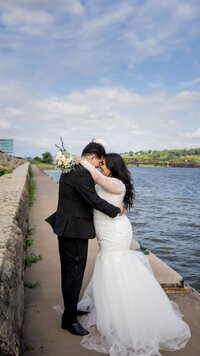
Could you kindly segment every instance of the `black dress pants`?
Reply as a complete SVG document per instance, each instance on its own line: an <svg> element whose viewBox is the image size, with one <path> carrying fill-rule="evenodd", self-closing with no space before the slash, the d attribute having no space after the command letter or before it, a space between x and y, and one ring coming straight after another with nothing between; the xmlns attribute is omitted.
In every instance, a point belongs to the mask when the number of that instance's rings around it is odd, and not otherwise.
<svg viewBox="0 0 200 356"><path fill-rule="evenodd" d="M64 303L64 308L65 308L62 319L66 323L73 323L77 321L77 305L81 288L82 283L87 259L88 243L88 239L69 238L58 236L59 247L59 251L61 264L61 284L62 292Z"/></svg>

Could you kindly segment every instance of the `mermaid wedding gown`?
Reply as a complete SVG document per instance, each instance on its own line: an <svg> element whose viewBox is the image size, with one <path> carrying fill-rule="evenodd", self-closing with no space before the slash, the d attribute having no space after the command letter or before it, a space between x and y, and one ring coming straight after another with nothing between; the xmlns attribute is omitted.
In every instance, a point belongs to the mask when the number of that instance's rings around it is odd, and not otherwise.
<svg viewBox="0 0 200 356"><path fill-rule="evenodd" d="M154 276L147 258L143 253L130 250L132 235L132 227L126 215L111 218L94 209L94 221L99 248L99 252L96 259L93 276L84 293L83 297L78 305L78 309L91 311L90 313L82 317L81 322L84 327L89 328L90 334L82 338L81 346L114 356L157 356L162 354L158 350L178 350L184 347L190 337L190 330L187 324L183 321L177 304L170 301ZM123 183L115 178L106 178L85 159L81 164L89 170L97 184L96 189L100 197L117 206L122 206L125 193L125 187Z"/></svg>

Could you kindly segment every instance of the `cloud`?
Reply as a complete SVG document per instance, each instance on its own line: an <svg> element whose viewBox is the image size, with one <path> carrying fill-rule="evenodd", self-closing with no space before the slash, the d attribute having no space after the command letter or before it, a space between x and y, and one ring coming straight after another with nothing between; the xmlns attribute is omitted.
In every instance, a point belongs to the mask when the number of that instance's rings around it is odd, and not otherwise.
<svg viewBox="0 0 200 356"><path fill-rule="evenodd" d="M65 139L70 150L79 153L84 145L92 138L102 139L109 150L118 151L157 148L183 147L186 141L188 145L196 144L196 136L185 137L181 134L194 134L198 128L198 117L200 110L200 94L197 86L200 82L199 75L199 62L196 54L200 31L199 23L200 5L199 0L170 0L166 1L154 0L123 0L99 0L95 1L67 0L12 0L0 3L0 22L1 26L0 39L0 126L3 137L14 137L19 154L29 155L40 154L42 149L52 150L60 135ZM172 89L169 91L168 82Z"/></svg>
<svg viewBox="0 0 200 356"><path fill-rule="evenodd" d="M192 123L187 121L189 116L199 104L200 93L191 92L183 92L176 94L160 92L150 95L140 95L132 91L119 87L94 87L80 91L75 91L65 95L42 97L38 97L27 92L19 83L14 82L1 84L0 89L1 97L0 101L2 121L2 127L4 131L3 138L14 137L16 150L20 150L17 154L29 156L39 154L45 150L56 152L54 145L59 142L59 136L63 137L69 150L76 153L80 154L82 147L93 138L101 140L109 151L123 152L129 150L134 150L156 148L174 148L185 147L185 138L190 136L178 133L184 131L188 132L188 127L192 128ZM197 136L190 135L191 140ZM196 129L194 124L194 133Z"/></svg>
<svg viewBox="0 0 200 356"><path fill-rule="evenodd" d="M200 78L196 78L196 79L189 81L181 82L178 86L178 88L179 90L187 87L191 87L195 86L195 85L200 83Z"/></svg>
<svg viewBox="0 0 200 356"><path fill-rule="evenodd" d="M0 119L0 129L2 130L6 130L11 128L11 124L7 121L3 120Z"/></svg>
<svg viewBox="0 0 200 356"><path fill-rule="evenodd" d="M43 25L50 25L53 21L52 15L44 11L40 10L29 10L21 8L15 8L14 5L11 9L10 6L8 9L4 11L1 17L1 21L3 25L7 26L26 25L36 25L34 26Z"/></svg>
<svg viewBox="0 0 200 356"><path fill-rule="evenodd" d="M188 1L184 0L176 0L164 2L156 0L140 1L96 1L60 0L56 1L50 0L38 1L12 0L0 4L0 20L2 24L0 39L0 48L1 52L0 63L2 78L14 78L18 80L22 78L29 86L47 88L57 82L64 80L73 82L75 74L76 83L90 77L92 81L95 76L100 81L102 77L106 77L113 71L120 73L122 67L131 73L139 65L148 61L168 61L176 54L178 50L190 52L191 42L199 38L199 30L197 24L200 8L199 2L195 0ZM122 77L118 81L122 81Z"/></svg>
<svg viewBox="0 0 200 356"><path fill-rule="evenodd" d="M189 132L181 133L181 136L187 138L192 138L197 139L195 138L199 139L200 137L200 128L199 128L193 132Z"/></svg>
<svg viewBox="0 0 200 356"><path fill-rule="evenodd" d="M191 36L190 30L194 25L194 20L199 16L199 7L197 1L190 2L190 3L182 1L175 1L161 2L157 0L153 0L144 2L138 7L133 21L131 21L124 32L124 37L133 49L133 63L140 63L150 58L154 59L160 56L159 59L168 57L185 43Z"/></svg>

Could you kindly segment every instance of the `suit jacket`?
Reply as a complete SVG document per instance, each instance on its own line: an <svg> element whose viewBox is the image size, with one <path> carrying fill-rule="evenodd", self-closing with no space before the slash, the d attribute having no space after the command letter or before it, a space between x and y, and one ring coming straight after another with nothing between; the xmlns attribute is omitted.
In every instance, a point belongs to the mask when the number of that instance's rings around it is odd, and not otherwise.
<svg viewBox="0 0 200 356"><path fill-rule="evenodd" d="M59 195L57 211L46 219L45 220L52 226L54 233L59 236L89 239L95 237L95 230L93 220L93 207L111 217L115 217L120 212L119 208L100 198L95 191L94 181L90 173L81 165L77 165L75 170L73 170L69 173L61 174L59 185Z"/></svg>

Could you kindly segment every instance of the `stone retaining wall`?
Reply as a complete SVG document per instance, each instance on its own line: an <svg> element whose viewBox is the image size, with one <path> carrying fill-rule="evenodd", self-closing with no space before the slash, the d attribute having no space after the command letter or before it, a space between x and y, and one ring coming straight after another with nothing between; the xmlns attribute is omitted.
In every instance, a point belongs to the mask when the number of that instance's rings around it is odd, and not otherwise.
<svg viewBox="0 0 200 356"><path fill-rule="evenodd" d="M18 356L22 354L21 347L21 333L23 321L24 303L24 263L25 241L25 235L27 230L29 210L28 203L28 191L29 175L28 173L29 163L27 162L15 169L12 174L7 174L0 177L0 355Z"/></svg>

